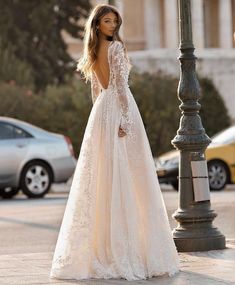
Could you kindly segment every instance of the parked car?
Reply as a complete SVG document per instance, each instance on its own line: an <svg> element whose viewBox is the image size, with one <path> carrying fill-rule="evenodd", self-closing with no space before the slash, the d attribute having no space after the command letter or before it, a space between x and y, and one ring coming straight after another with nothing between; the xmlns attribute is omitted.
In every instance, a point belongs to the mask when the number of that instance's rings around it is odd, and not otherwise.
<svg viewBox="0 0 235 285"><path fill-rule="evenodd" d="M206 150L205 155L207 160L209 181L209 185L211 190L222 190L227 184L231 184L235 183L235 126L231 126L212 137L212 141ZM162 155L155 159L155 163L160 184L161 183L167 183L171 184L177 191L178 187L178 182L177 175L178 177L179 155L179 151L173 150Z"/></svg>
<svg viewBox="0 0 235 285"><path fill-rule="evenodd" d="M0 195L4 198L10 198L16 194L21 189L25 195L31 198L43 197L50 189L51 184L54 182L56 183L65 182L72 176L76 165L76 160L74 156L73 147L69 138L59 134L52 133L25 122L16 119L5 117L0 117Z"/></svg>

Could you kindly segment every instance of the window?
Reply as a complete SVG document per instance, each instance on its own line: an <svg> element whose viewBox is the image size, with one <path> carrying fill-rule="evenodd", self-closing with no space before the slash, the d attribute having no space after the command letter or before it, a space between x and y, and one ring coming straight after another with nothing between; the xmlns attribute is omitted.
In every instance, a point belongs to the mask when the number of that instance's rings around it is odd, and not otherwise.
<svg viewBox="0 0 235 285"><path fill-rule="evenodd" d="M219 4L218 0L208 1L209 0L204 0L203 5L204 3L204 27L205 43L205 47L210 48L218 48L219 46Z"/></svg>
<svg viewBox="0 0 235 285"><path fill-rule="evenodd" d="M11 139L26 138L28 138L32 137L31 135L22 129L10 124L6 123L4 123L0 122L0 140Z"/></svg>

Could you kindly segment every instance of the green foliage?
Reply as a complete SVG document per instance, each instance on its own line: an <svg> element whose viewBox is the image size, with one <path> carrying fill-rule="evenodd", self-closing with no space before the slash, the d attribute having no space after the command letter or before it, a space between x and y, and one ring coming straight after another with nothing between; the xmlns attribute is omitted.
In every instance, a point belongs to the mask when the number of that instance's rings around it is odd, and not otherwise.
<svg viewBox="0 0 235 285"><path fill-rule="evenodd" d="M171 141L178 128L180 114L178 110L178 102L176 90L177 90L177 80L169 76L163 76L159 73L154 75L147 73L140 74L138 73L132 73L130 83L130 87L135 98L141 114L151 146L152 151L154 155L164 152L172 148Z"/></svg>
<svg viewBox="0 0 235 285"><path fill-rule="evenodd" d="M72 140L77 156L79 152L87 122L92 106L90 91L90 86L79 80L69 85L57 86L50 86L43 92L35 93L27 88L4 83L0 84L0 115L18 118L34 124L53 132L57 132L69 136ZM140 111L150 143L153 155L158 155L173 148L171 141L174 137L179 126L180 112L178 107L180 103L177 97L177 91L178 79L158 73L159 74L140 74L132 72L130 80L130 87L134 96ZM201 114L203 125L208 135L211 136L230 125L230 120L226 108L222 99L210 80L203 78L200 81L202 92L202 97L200 101L202 105Z"/></svg>
<svg viewBox="0 0 235 285"><path fill-rule="evenodd" d="M0 42L0 77L1 81L8 82L15 82L19 85L28 86L33 86L33 82L32 71L28 65L24 62L20 61L14 54L13 49L4 47L2 43Z"/></svg>
<svg viewBox="0 0 235 285"><path fill-rule="evenodd" d="M145 73L141 74L133 72L131 78L130 86L138 105L146 130L150 143L152 151L154 156L158 155L173 148L171 141L174 137L179 127L180 113L179 107L180 103L177 96L178 79L160 73L152 74ZM201 105L200 115L207 134L211 136L230 125L231 121L226 107L222 98L216 89L211 80L204 78L199 79L201 90L201 97L199 101Z"/></svg>
<svg viewBox="0 0 235 285"><path fill-rule="evenodd" d="M86 19L91 8L90 1L80 0L58 0L42 1L34 0L26 1L0 0L1 13L0 22L0 40L6 48L11 50L20 61L26 63L30 68L33 79L37 90L43 89L49 84L58 84L65 83L67 78L71 76L74 70L73 61L67 51L67 46L62 36L63 31L77 39L82 37L84 19Z"/></svg>
<svg viewBox="0 0 235 285"><path fill-rule="evenodd" d="M69 87L65 86L61 87L49 86L46 91L43 99L44 101L44 113L45 115L43 123L43 127L48 130L58 132L70 137L72 141L77 155L79 152L88 118L92 106L91 102L90 91L90 87L81 81L76 84L74 84Z"/></svg>
<svg viewBox="0 0 235 285"><path fill-rule="evenodd" d="M87 121L91 108L90 87L81 81L70 86L49 86L44 93L41 92L36 94L26 88L4 83L0 84L0 98L1 102L0 107L0 116L7 116L20 119L36 125L47 130L69 136L72 140L77 155L79 152L85 129Z"/></svg>
<svg viewBox="0 0 235 285"><path fill-rule="evenodd" d="M200 101L201 107L200 114L204 128L205 128L206 132L209 136L213 136L215 134L219 131L226 128L227 127L231 124L231 119L228 113L228 111L226 107L222 98L210 79L206 78L202 78L200 79L202 97Z"/></svg>

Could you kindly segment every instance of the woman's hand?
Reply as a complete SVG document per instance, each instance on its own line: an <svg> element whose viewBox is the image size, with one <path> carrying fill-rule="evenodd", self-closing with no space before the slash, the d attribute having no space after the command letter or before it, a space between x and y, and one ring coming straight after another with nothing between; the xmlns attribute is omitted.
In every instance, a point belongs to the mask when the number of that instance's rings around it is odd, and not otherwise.
<svg viewBox="0 0 235 285"><path fill-rule="evenodd" d="M121 127L120 125L119 127L118 136L121 137L125 136L126 134L126 133Z"/></svg>

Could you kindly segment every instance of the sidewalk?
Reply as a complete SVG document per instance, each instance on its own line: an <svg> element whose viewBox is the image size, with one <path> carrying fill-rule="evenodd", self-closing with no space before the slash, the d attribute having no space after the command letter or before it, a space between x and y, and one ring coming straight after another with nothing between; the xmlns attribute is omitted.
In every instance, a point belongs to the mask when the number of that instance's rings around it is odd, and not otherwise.
<svg viewBox="0 0 235 285"><path fill-rule="evenodd" d="M224 250L218 250L205 252L189 253L180 253L181 271L172 278L164 277L153 278L146 280L128 282L122 279L120 280L115 279L105 280L75 281L68 281L49 279L49 274L53 252L24 254L6 255L0 256L0 285L9 285L14 284L18 285L29 284L72 284L101 285L105 284L109 285L131 285L136 284L143 285L147 284L166 285L214 285L235 284L235 240L227 240L227 248Z"/></svg>

